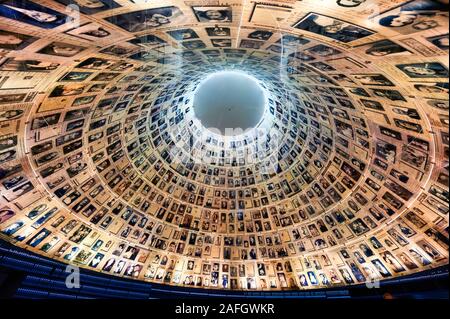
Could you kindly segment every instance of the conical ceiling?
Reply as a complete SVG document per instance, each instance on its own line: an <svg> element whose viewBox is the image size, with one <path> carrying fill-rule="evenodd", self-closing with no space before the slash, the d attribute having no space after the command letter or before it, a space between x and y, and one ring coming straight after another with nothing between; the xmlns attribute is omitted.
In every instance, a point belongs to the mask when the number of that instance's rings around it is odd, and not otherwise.
<svg viewBox="0 0 450 319"><path fill-rule="evenodd" d="M139 280L192 287L243 290L315 289L364 283L415 273L448 263L448 17L446 1L287 0L283 1L200 1L88 0L24 1L0 0L0 237L26 249L83 268ZM207 129L194 111L197 88L210 76L223 71L241 72L253 78L264 92L266 108L249 131L229 135ZM238 87L229 94L239 95Z"/></svg>

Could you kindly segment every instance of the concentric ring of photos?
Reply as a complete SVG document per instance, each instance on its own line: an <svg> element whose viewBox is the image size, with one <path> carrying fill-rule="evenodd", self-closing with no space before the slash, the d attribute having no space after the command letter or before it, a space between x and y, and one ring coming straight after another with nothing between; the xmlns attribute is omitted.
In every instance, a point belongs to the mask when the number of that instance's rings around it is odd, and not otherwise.
<svg viewBox="0 0 450 319"><path fill-rule="evenodd" d="M188 287L243 290L315 289L364 283L401 276L448 264L448 15L443 4L433 1L365 1L325 0L319 8L314 0L285 4L228 2L224 5L191 6L177 0L154 4L143 1L105 0L5 1L0 4L0 237L47 257L86 268L133 279ZM268 94L268 110L258 128L232 137L209 133L195 116L193 92L207 75L224 70L238 70L254 77Z"/></svg>

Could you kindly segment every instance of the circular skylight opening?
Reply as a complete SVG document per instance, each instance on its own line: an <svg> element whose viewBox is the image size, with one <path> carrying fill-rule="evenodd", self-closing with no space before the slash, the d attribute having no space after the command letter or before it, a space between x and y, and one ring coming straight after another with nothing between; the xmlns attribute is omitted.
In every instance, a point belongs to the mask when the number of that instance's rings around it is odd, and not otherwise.
<svg viewBox="0 0 450 319"><path fill-rule="evenodd" d="M209 76L200 84L195 93L193 106L196 118L201 122L204 127L214 133L226 136L235 136L243 134L256 127L262 122L264 116L267 103L266 93L264 89L255 78L243 72L233 71L224 71L215 73Z"/></svg>

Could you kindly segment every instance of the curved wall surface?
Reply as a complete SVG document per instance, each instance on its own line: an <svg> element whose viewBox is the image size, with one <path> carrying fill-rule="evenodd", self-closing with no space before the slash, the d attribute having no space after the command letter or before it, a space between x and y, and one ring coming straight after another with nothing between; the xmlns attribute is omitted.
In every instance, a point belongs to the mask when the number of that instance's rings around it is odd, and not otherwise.
<svg viewBox="0 0 450 319"><path fill-rule="evenodd" d="M405 1L324 0L284 1L204 1L82 0L32 1L8 0L0 2L0 237L18 247L49 258L103 274L157 284L213 290L266 291L332 289L393 279L448 265L448 2L427 0ZM258 125L240 134L223 135L206 129L195 115L194 92L207 76L220 71L240 71L256 79L267 95L267 108Z"/></svg>

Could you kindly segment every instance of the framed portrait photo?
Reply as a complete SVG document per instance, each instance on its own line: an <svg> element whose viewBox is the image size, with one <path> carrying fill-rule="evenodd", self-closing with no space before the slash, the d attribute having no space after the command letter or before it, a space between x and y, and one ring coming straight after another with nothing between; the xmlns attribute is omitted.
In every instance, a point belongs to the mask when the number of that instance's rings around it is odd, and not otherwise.
<svg viewBox="0 0 450 319"><path fill-rule="evenodd" d="M37 40L37 38L23 34L18 33L14 32L10 32L5 30L0 30L0 52L5 51L12 51L21 50L25 48L29 45Z"/></svg>
<svg viewBox="0 0 450 319"><path fill-rule="evenodd" d="M328 16L315 13L309 13L292 27L310 32L335 40L345 43L347 43L367 37L375 34L374 32L359 26Z"/></svg>
<svg viewBox="0 0 450 319"><path fill-rule="evenodd" d="M397 32L401 34L409 34L434 29L440 26L447 26L448 30L448 4L445 4L438 1L428 0L415 1L411 0L406 2L387 11L382 12L377 18L379 25Z"/></svg>
<svg viewBox="0 0 450 319"><path fill-rule="evenodd" d="M208 36L213 37L229 37L231 34L231 29L229 28L222 27L218 25L214 26L216 27L212 27L206 28L206 29Z"/></svg>
<svg viewBox="0 0 450 319"><path fill-rule="evenodd" d="M121 14L106 18L105 20L124 29L129 32L133 33L161 27L166 26L170 24L183 15L180 9L174 6L165 7L149 9Z"/></svg>
<svg viewBox="0 0 450 319"><path fill-rule="evenodd" d="M12 71L35 72L50 72L57 69L61 65L58 63L54 63L54 62L38 60L30 59L21 60L21 59L8 58L4 60L0 59L0 71Z"/></svg>
<svg viewBox="0 0 450 319"><path fill-rule="evenodd" d="M17 21L45 29L52 29L61 26L72 19L67 16L54 10L30 1L22 0L8 0L0 2L0 16Z"/></svg>
<svg viewBox="0 0 450 319"><path fill-rule="evenodd" d="M53 42L38 51L38 53L49 55L64 57L72 57L83 51L85 48L80 46L59 42Z"/></svg>
<svg viewBox="0 0 450 319"><path fill-rule="evenodd" d="M55 0L65 6L73 5L79 8L80 12L89 15L94 14L121 7L118 3L112 0Z"/></svg>
<svg viewBox="0 0 450 319"><path fill-rule="evenodd" d="M231 23L233 18L232 15L232 8L229 6L194 6L192 8L196 17L198 22L213 23Z"/></svg>
<svg viewBox="0 0 450 319"><path fill-rule="evenodd" d="M410 78L448 78L449 74L448 70L445 66L438 62L432 62L428 63L424 63L402 64L396 65L398 69L399 69Z"/></svg>
<svg viewBox="0 0 450 319"><path fill-rule="evenodd" d="M174 30L166 32L173 38L178 41L195 39L199 38L198 34L192 29L181 29L177 30Z"/></svg>

